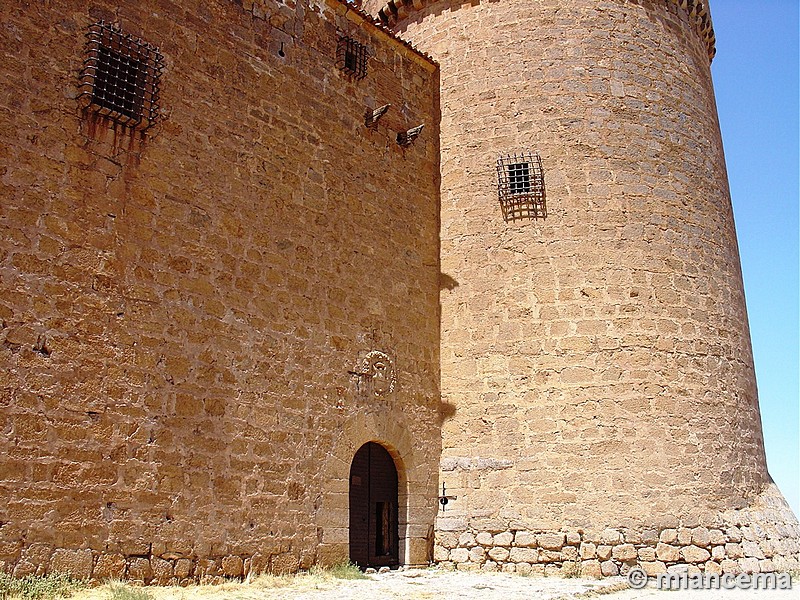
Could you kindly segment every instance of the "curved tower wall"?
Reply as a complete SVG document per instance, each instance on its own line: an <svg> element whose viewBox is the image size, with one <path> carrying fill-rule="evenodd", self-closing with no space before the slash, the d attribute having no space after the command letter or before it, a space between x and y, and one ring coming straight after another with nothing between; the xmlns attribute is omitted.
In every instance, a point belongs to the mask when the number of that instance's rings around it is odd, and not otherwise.
<svg viewBox="0 0 800 600"><path fill-rule="evenodd" d="M441 64L442 391L451 409L444 426L441 480L453 499L438 519L436 559L462 568L553 569L582 559L584 573L612 574L639 562L654 572L685 561L708 571L788 568L797 564L797 523L767 473L737 244L710 71L714 35L702 5L690 2L692 14L672 1L515 0L400 4L367 6L387 24ZM496 158L520 150L538 150L546 172L547 218L505 222L498 202ZM760 551L738 552L741 525Z"/></svg>

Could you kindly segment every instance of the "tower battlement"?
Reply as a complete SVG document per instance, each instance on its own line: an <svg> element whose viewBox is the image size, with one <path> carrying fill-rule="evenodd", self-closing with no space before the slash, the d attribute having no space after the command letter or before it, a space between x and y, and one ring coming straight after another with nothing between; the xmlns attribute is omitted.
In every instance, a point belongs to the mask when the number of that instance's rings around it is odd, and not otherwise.
<svg viewBox="0 0 800 600"><path fill-rule="evenodd" d="M432 5L441 3L441 0L390 0L386 3L381 0L367 0L364 7L372 11L380 23L388 27L402 29L402 23L426 7ZM687 13L696 32L701 36L707 47L709 60L712 60L716 52L716 39L710 14L706 3L702 0L662 0L663 2L671 4ZM452 3L462 4L467 0L456 0Z"/></svg>

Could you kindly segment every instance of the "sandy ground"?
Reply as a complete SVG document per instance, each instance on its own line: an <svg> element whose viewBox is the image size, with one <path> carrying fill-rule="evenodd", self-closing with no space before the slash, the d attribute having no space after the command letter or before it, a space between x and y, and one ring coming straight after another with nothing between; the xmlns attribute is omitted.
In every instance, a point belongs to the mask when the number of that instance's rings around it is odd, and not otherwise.
<svg viewBox="0 0 800 600"><path fill-rule="evenodd" d="M769 590L747 591L743 590L665 591L649 587L643 590L632 590L622 578L612 578L600 580L533 577L495 573L459 573L434 570L412 570L371 575L365 580L342 580L310 575L287 578L261 578L250 584L231 584L182 588L145 588L154 600L380 600L469 599L502 600L525 599L548 600L582 600L588 598L607 598L611 600L745 600L750 599L773 600L798 600L800 585L796 579L793 583L794 590ZM78 593L73 598L77 600L107 600L112 596L107 589L99 588Z"/></svg>

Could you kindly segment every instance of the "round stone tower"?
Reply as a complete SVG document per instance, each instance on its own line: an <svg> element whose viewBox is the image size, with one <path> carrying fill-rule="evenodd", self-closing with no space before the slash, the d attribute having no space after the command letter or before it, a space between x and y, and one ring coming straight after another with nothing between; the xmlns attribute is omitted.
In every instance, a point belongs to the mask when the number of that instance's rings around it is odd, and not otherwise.
<svg viewBox="0 0 800 600"><path fill-rule="evenodd" d="M798 568L798 523L767 473L738 251L710 70L715 38L705 3L692 0L375 0L366 9L441 64L441 151L442 387L445 405L441 481L450 500L437 520L434 559L461 568L545 571L580 568L584 574L617 574L639 564L652 575L671 567L710 572L771 571Z"/></svg>

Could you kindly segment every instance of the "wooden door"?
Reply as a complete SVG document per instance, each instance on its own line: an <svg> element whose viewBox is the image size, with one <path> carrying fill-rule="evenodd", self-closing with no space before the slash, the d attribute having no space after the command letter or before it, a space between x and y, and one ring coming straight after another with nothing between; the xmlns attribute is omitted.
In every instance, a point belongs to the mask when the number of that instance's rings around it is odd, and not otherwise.
<svg viewBox="0 0 800 600"><path fill-rule="evenodd" d="M350 560L361 568L387 566L397 566L399 562L398 513L398 481L396 468L393 460L385 448L375 442L369 442L358 450L351 465L349 503Z"/></svg>

